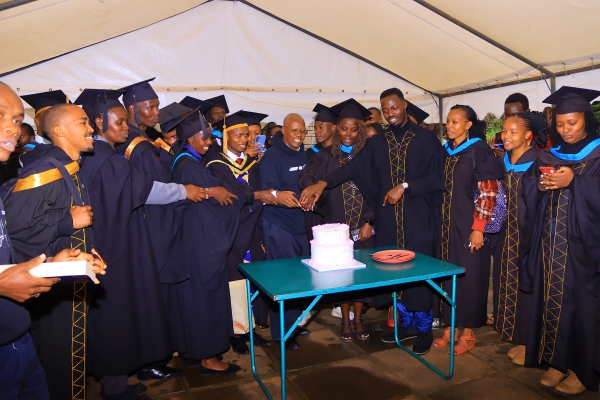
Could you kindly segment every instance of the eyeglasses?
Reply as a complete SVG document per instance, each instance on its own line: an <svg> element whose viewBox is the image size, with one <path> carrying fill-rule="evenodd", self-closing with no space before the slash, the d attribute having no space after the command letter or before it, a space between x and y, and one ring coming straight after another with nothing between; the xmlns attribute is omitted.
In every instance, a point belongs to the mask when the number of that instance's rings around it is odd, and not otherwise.
<svg viewBox="0 0 600 400"><path fill-rule="evenodd" d="M283 126L295 135L305 135L307 132L307 130L290 129L289 127Z"/></svg>

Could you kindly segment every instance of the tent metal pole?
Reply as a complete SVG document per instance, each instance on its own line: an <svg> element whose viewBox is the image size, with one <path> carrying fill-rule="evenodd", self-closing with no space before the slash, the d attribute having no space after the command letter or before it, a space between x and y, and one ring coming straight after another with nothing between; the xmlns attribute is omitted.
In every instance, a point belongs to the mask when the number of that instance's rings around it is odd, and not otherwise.
<svg viewBox="0 0 600 400"><path fill-rule="evenodd" d="M554 93L556 90L556 80L555 76L551 76L553 77L550 77L550 89L551 93Z"/></svg>
<svg viewBox="0 0 600 400"><path fill-rule="evenodd" d="M439 119L439 139L441 143L443 139L443 126L444 128L443 119L443 99L441 95L437 95L438 99Z"/></svg>

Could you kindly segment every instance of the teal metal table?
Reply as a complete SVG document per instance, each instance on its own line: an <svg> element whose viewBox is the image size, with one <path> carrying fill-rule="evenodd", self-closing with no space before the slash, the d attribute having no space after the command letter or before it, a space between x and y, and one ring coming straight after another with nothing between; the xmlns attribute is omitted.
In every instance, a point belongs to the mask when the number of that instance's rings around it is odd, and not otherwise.
<svg viewBox="0 0 600 400"><path fill-rule="evenodd" d="M370 254L382 250L396 249L399 247L384 247L355 251L355 259L367 265L365 269L345 270L319 273L301 263L302 257L240 264L239 269L247 277L248 309L249 317L252 313L252 302L261 291L274 301L279 303L280 319L281 389L282 399L286 399L286 374L285 343L299 323L312 309L323 295L389 286L393 293L393 304L395 310L397 299L396 292L402 288L397 285L420 281L425 281L451 305L450 350L449 373L445 374L427 361L404 346L398 341L397 320L397 313L394 313L395 339L398 346L416 358L445 379L449 379L453 376L454 360L455 293L457 275L466 272L463 268L417 253L414 260L400 264L386 264L375 262ZM284 304L286 300L314 297L313 301L286 333L284 325ZM256 372L253 330L250 328L250 350L252 371L255 378L269 399L272 400L272 396ZM452 298L432 280L452 276ZM252 295L250 288L251 283L257 289Z"/></svg>

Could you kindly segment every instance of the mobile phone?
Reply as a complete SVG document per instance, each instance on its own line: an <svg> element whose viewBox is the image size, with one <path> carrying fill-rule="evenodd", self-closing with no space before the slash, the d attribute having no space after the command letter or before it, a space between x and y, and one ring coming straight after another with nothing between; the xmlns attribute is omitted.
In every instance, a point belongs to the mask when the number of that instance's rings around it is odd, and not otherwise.
<svg viewBox="0 0 600 400"><path fill-rule="evenodd" d="M504 149L504 144L500 143L495 143L497 144L493 144L493 147L499 149Z"/></svg>
<svg viewBox="0 0 600 400"><path fill-rule="evenodd" d="M358 241L359 239L360 229L356 229L349 232L351 233L351 237L354 242ZM372 235L375 235L375 231L373 227L372 228Z"/></svg>
<svg viewBox="0 0 600 400"><path fill-rule="evenodd" d="M265 145L266 137L265 135L258 135L255 137L254 144L254 145L258 145L263 146Z"/></svg>
<svg viewBox="0 0 600 400"><path fill-rule="evenodd" d="M539 167L539 169L542 174L552 174L556 172L555 168L551 166L543 166Z"/></svg>

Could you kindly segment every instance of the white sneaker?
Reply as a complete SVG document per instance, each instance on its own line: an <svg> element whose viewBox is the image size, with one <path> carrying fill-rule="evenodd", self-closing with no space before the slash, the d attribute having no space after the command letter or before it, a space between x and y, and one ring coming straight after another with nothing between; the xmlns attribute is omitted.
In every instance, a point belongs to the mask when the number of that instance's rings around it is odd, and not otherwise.
<svg viewBox="0 0 600 400"><path fill-rule="evenodd" d="M341 307L336 307L332 309L332 311L331 315L338 318L342 318L341 309ZM349 315L350 320L354 319L354 314L352 310L351 312L350 310Z"/></svg>
<svg viewBox="0 0 600 400"><path fill-rule="evenodd" d="M305 317L299 322L298 326L303 327L311 318L311 312L308 312Z"/></svg>

